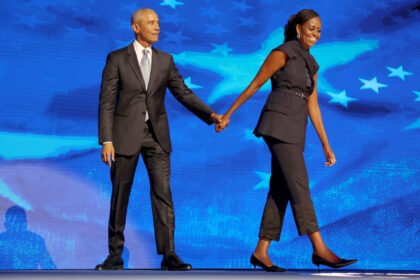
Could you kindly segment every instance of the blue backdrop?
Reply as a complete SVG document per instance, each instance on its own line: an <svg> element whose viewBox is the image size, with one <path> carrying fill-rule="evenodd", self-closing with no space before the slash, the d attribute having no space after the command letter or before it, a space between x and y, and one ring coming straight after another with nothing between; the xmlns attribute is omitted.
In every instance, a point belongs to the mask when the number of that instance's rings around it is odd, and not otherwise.
<svg viewBox="0 0 420 280"><path fill-rule="evenodd" d="M92 268L107 256L107 223L111 188L108 167L100 162L100 148L97 144L97 109L101 74L108 51L128 45L133 39L129 20L132 12L139 7L149 7L157 10L161 23L161 39L155 46L174 55L175 62L190 88L217 112L224 113L236 97L250 82L270 50L283 42L283 27L290 15L304 8L313 8L320 13L323 24L322 38L311 51L319 64L319 100L326 129L338 162L333 168L325 168L323 152L313 127L309 125L305 154L310 180L310 186L322 234L327 244L341 257L360 259L353 269L420 269L419 235L420 217L420 83L420 5L418 1L399 0L289 1L266 0L256 1L245 0L225 1L210 0L100 1L16 0L0 2L0 244L0 269L45 268ZM227 130L219 134L191 114L169 94L166 100L173 144L171 181L176 213L176 250L183 260L198 268L250 268L249 259L258 239L259 225L267 193L270 169L270 155L264 143L251 134L271 86L267 85L235 113ZM148 180L143 163L139 163L129 207L124 258L128 268L157 268L161 264L155 249ZM289 207L280 243L274 243L269 252L274 262L287 268L311 268L311 246L306 236L299 237Z"/></svg>

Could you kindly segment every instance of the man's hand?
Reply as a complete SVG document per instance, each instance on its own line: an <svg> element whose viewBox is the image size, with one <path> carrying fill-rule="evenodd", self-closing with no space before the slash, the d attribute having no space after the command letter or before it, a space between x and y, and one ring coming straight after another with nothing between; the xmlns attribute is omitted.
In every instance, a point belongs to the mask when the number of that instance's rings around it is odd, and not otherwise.
<svg viewBox="0 0 420 280"><path fill-rule="evenodd" d="M215 125L216 131L218 133L223 130L227 127L230 121L230 120L226 118L223 116L220 121L220 122Z"/></svg>
<svg viewBox="0 0 420 280"><path fill-rule="evenodd" d="M330 147L326 147L322 150L324 150L324 153L326 160L325 166L332 166L336 163L336 159L334 154Z"/></svg>
<svg viewBox="0 0 420 280"><path fill-rule="evenodd" d="M102 161L110 167L112 162L115 161L115 151L114 147L112 143L104 143L103 146L101 154L101 157Z"/></svg>
<svg viewBox="0 0 420 280"><path fill-rule="evenodd" d="M210 116L214 123L216 124L220 123L221 119L222 119L222 115L216 114L217 113L212 113L211 116Z"/></svg>

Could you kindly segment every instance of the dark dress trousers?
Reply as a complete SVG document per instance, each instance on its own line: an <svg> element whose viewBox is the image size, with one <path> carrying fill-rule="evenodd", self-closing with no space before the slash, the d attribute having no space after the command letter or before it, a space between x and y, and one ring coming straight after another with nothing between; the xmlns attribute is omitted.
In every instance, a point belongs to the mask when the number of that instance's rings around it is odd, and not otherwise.
<svg viewBox="0 0 420 280"><path fill-rule="evenodd" d="M133 44L126 47L109 53L103 73L100 93L98 127L100 144L109 141L113 143L116 153L116 158L111 167L112 192L108 235L109 253L116 256L121 255L124 243L124 232L129 197L139 156L141 153L149 176L151 200L157 250L158 254L171 255L174 251L174 232L175 226L172 196L170 188L170 158L171 146L168 121L164 101L167 88L184 106L208 124L213 123L210 115L214 112L196 96L191 90L187 88L175 65L171 55L152 47L152 60L149 84L145 86ZM145 123L146 108L150 119Z"/></svg>
<svg viewBox="0 0 420 280"><path fill-rule="evenodd" d="M289 200L290 201L296 224L300 235L315 232L319 230L309 188L309 182L303 155L308 115L307 99L314 89L314 82L313 77L320 68L312 56L296 39L284 43L272 51L281 51L287 54L288 58L285 66L280 69L271 77L272 91L267 99L254 132L256 136L263 137L269 148L272 155L270 187L260 229L260 238L266 238L272 240L279 240L285 212Z"/></svg>

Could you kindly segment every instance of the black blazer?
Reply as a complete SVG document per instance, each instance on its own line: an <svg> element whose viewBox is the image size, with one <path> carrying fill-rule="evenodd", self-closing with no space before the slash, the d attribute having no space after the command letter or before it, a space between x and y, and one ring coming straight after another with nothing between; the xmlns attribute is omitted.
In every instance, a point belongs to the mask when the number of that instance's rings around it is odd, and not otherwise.
<svg viewBox="0 0 420 280"><path fill-rule="evenodd" d="M205 104L186 86L182 77L178 72L171 55L152 47L152 63L148 89L146 89L134 48L133 43L126 47L109 53L103 73L100 93L98 125L99 143L112 141L117 154L126 155L134 155L141 145L145 120L146 105L152 126L158 142L167 153L172 152L168 121L164 101L167 88L171 91L175 98L197 116L208 124L214 123L210 117L213 112L211 108Z"/></svg>
<svg viewBox="0 0 420 280"><path fill-rule="evenodd" d="M313 78L319 67L312 55L296 40L284 43L272 51L281 51L287 54L288 58L285 66L277 71L271 78L272 87L272 91L268 97L261 113L260 118L254 132L255 136L269 136L290 143L300 143L304 146L308 116L307 99L314 89L314 82Z"/></svg>

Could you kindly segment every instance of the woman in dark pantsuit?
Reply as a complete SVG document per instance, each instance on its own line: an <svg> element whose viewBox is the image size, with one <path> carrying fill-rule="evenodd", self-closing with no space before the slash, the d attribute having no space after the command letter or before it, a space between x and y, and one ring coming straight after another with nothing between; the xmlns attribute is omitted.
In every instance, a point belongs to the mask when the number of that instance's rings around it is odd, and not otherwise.
<svg viewBox="0 0 420 280"><path fill-rule="evenodd" d="M268 250L271 240L279 240L287 204L290 201L297 228L300 235L308 235L313 247L312 261L317 267L321 264L336 268L355 263L357 260L347 260L339 258L326 246L321 237L312 201L310 195L308 177L303 154L308 114L314 126L321 141L326 159L325 166L333 166L336 161L335 156L330 147L324 128L318 102L316 85L319 66L308 50L320 39L321 29L321 21L318 14L312 10L303 10L291 17L285 27L285 42L270 53L254 79L243 93L237 99L223 117L221 123L216 126L218 133L228 125L230 116L270 78L272 83L272 90L264 106L257 126L253 134L259 137L263 137L272 155L270 187L260 227L259 241L250 261L253 266L259 266L268 271L286 271L284 269L274 265L268 256Z"/></svg>

